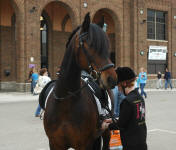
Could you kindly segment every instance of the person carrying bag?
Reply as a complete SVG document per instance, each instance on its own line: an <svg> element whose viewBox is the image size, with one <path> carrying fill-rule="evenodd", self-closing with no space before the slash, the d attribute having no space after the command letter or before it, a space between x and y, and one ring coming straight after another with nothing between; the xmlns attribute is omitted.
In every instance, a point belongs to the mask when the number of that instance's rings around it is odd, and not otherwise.
<svg viewBox="0 0 176 150"><path fill-rule="evenodd" d="M40 94L42 90L45 86L45 85L52 80L50 79L52 78L48 77L48 72L46 68L42 68L40 71L40 75L35 88L34 91L34 92L36 95ZM41 108L39 104L38 105L37 109L35 113L35 117L39 117L40 115Z"/></svg>

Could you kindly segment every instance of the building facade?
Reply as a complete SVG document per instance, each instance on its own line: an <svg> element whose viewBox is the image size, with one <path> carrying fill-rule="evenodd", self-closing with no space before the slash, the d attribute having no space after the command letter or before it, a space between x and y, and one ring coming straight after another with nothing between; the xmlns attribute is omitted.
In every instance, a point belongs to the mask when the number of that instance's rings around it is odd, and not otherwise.
<svg viewBox="0 0 176 150"><path fill-rule="evenodd" d="M54 79L57 68L61 63L65 50L65 45L70 34L74 28L81 24L86 13L90 12L92 22L98 22L101 17L104 16L106 25L106 31L109 37L111 45L110 53L112 61L118 66L131 66L138 74L140 68L143 67L147 70L149 79L156 78L156 73L160 71L164 73L166 66L171 72L173 78L176 78L176 2L172 0L93 0L14 0L0 0L0 90L23 91L28 91L29 84L27 79L30 68L34 66L38 69L42 67L47 67L52 78Z"/></svg>

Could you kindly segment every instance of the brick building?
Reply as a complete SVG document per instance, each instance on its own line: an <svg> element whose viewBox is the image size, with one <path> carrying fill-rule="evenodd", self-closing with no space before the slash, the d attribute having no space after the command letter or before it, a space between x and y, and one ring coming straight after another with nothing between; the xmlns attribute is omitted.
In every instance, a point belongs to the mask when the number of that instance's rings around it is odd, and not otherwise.
<svg viewBox="0 0 176 150"><path fill-rule="evenodd" d="M107 33L110 39L111 45L111 58L117 66L131 66L138 74L140 66L146 68L149 78L155 78L157 71L160 71L164 73L165 67L168 67L172 74L173 78L176 78L176 2L172 0L94 0L0 0L0 90L27 91L29 85L27 82L28 74L30 67L34 65L38 68L43 67L47 67L52 77L54 78L57 67L61 63L65 49L65 44L69 35L75 27L81 23L86 13L89 11L93 22L97 22L101 16L105 16L105 22L107 25Z"/></svg>

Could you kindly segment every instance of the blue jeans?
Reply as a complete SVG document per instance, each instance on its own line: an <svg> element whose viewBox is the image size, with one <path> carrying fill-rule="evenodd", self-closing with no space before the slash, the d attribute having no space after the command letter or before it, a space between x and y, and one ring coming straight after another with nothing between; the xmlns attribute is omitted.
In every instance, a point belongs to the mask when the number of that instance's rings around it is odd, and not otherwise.
<svg viewBox="0 0 176 150"><path fill-rule="evenodd" d="M171 90L172 88L172 84L170 79L166 80L165 81L165 89L167 89L169 83Z"/></svg>
<svg viewBox="0 0 176 150"><path fill-rule="evenodd" d="M142 97L144 95L146 99L147 95L145 91L144 92L145 83L140 83L141 95Z"/></svg>
<svg viewBox="0 0 176 150"><path fill-rule="evenodd" d="M118 117L120 112L120 105L122 101L125 97L124 94L119 91L117 86L113 89L112 90L112 91L114 95L114 113L115 117Z"/></svg>
<svg viewBox="0 0 176 150"><path fill-rule="evenodd" d="M33 94L34 90L34 89L37 83L38 82L33 80L31 83L31 91Z"/></svg>
<svg viewBox="0 0 176 150"><path fill-rule="evenodd" d="M33 90L32 81L31 82L31 92L33 95Z"/></svg>
<svg viewBox="0 0 176 150"><path fill-rule="evenodd" d="M35 115L36 116L40 115L41 108L39 103L38 106L36 110Z"/></svg>

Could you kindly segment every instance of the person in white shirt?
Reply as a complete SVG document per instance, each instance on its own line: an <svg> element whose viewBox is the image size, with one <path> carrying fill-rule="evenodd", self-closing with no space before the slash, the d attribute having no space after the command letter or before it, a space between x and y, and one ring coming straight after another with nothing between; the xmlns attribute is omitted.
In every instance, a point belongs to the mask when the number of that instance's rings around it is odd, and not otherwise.
<svg viewBox="0 0 176 150"><path fill-rule="evenodd" d="M34 90L34 91L36 94L40 94L40 93L47 83L51 81L51 79L52 78L48 77L48 72L46 68L43 68L41 69L39 74L40 74L36 87ZM35 117L39 117L40 115L41 108L39 104L38 105L38 106L35 113Z"/></svg>

